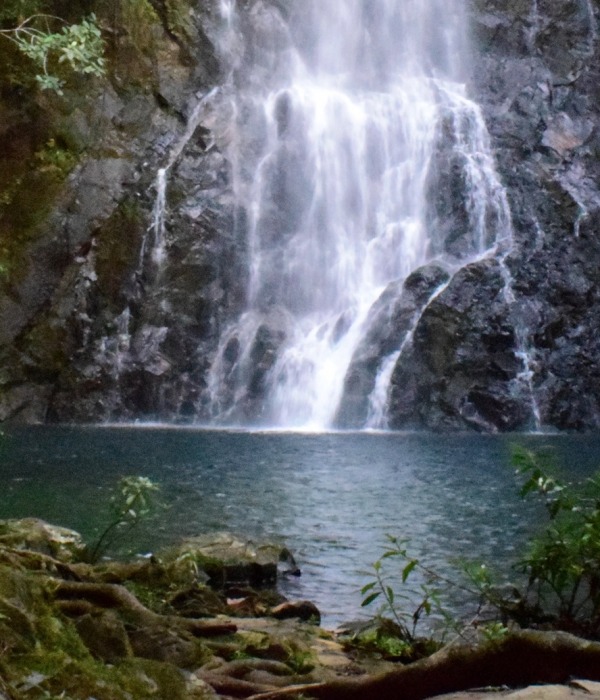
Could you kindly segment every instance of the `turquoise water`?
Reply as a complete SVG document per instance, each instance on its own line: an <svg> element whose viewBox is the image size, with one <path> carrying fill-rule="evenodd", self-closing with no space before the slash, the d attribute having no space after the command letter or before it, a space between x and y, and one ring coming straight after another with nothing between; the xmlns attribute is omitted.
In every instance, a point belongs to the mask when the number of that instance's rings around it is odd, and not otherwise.
<svg viewBox="0 0 600 700"><path fill-rule="evenodd" d="M591 473L600 463L600 435L549 436L545 435L511 436L346 433L314 434L233 432L153 427L33 427L11 430L4 439L0 455L0 475L4 486L0 506L0 518L34 516L74 528L91 538L102 523L111 486L124 474L145 475L159 483L169 508L138 532L132 544L138 552L156 551L183 536L208 531L228 530L245 537L284 541L295 554L304 575L282 585L286 595L314 600L324 614L324 623L329 626L360 616L360 587L368 580L364 572L379 555L388 533L411 539L411 551L445 573L450 570L448 561L461 556L504 562L512 561L543 512L520 501L509 464L510 444L519 443L534 447L552 446L568 477L579 478Z"/></svg>

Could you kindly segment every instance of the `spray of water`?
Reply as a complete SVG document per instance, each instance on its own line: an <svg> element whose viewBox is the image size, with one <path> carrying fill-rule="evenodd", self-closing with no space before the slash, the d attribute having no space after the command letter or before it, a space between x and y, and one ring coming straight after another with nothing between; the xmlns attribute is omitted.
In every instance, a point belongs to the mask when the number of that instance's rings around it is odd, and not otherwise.
<svg viewBox="0 0 600 700"><path fill-rule="evenodd" d="M350 0L340 1L292 0L285 15L268 3L257 2L244 20L254 24L244 49L248 61L237 61L236 109L234 186L239 209L246 213L249 256L248 311L223 333L208 379L212 416L222 422L261 422L288 428L327 429L335 418L351 358L369 326L372 306L390 282L401 281L417 268L435 258L455 268L504 244L511 238L510 214L504 191L496 174L487 132L479 107L466 97L462 68L469 50L464 31L467 24L462 0ZM449 141L457 167L440 186L451 188L459 181L464 194L467 224L459 242L450 243L432 227L428 185L440 143ZM400 346L380 367L369 422L385 425L385 389L401 350ZM222 15L234 32L235 4L222 0Z"/></svg>

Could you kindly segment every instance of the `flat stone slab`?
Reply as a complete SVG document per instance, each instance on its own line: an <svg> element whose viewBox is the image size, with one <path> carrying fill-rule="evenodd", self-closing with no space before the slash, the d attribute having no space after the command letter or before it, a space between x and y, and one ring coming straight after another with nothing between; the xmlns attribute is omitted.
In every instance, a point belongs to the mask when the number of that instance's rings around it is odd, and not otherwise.
<svg viewBox="0 0 600 700"><path fill-rule="evenodd" d="M34 518L25 518L23 519L14 519L0 520L0 544L14 549L27 550L47 555L63 562L69 562L80 559L83 555L86 548L81 536L78 532L48 523L40 519Z"/></svg>

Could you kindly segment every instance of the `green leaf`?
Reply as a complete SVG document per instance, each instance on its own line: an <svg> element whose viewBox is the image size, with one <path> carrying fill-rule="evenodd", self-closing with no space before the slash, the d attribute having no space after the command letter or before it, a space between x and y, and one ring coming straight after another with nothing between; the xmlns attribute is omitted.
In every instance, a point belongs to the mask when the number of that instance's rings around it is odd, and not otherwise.
<svg viewBox="0 0 600 700"><path fill-rule="evenodd" d="M416 567L418 564L418 560L411 560L404 568L402 572L402 582L405 583L411 573Z"/></svg>
<svg viewBox="0 0 600 700"><path fill-rule="evenodd" d="M377 585L377 581L372 581L361 588L361 592L360 590L361 595L365 595L367 592L371 590Z"/></svg>
<svg viewBox="0 0 600 700"><path fill-rule="evenodd" d="M371 594L364 599L361 604L361 607L365 607L369 605L381 595L381 591L378 591Z"/></svg>
<svg viewBox="0 0 600 700"><path fill-rule="evenodd" d="M383 557L380 558L385 559L402 555L402 552L401 552L397 550L386 550L382 556Z"/></svg>

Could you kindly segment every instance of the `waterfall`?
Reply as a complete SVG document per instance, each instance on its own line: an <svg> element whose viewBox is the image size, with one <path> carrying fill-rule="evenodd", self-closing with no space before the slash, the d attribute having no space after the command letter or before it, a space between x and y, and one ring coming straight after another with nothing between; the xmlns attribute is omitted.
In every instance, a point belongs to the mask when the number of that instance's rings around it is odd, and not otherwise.
<svg viewBox="0 0 600 700"><path fill-rule="evenodd" d="M202 119L205 114L206 105L217 92L218 88L214 88L204 95L197 95L198 99L188 118L184 132L174 144L170 151L167 163L164 167L158 169L154 185L155 191L154 205L151 224L149 230L151 234L151 250L150 254L152 261L159 270L163 266L166 256L166 240L165 219L167 211L167 197L168 175L170 170L180 157L186 146L192 138ZM140 270L143 266L146 254L147 242L145 239L142 244L140 255Z"/></svg>
<svg viewBox="0 0 600 700"><path fill-rule="evenodd" d="M463 0L291 0L286 5L258 0L242 19L232 16L243 11L231 2L221 2L224 20L233 31L244 23L251 25L243 57L236 60L236 121L233 141L234 189L249 253L247 309L241 318L224 331L207 380L212 418L225 423L260 423L291 428L323 429L331 426L343 394L345 377L355 351L368 328L372 307L388 284L404 280L415 269L435 259L454 269L503 245L511 236L510 215L504 191L495 172L487 131L479 108L465 94L463 66L469 54ZM433 224L431 193L434 161L446 143L454 165L437 184L438 189L462 189L466 222L459 235ZM369 423L385 424L383 400L395 360L402 354L400 346L380 368Z"/></svg>

